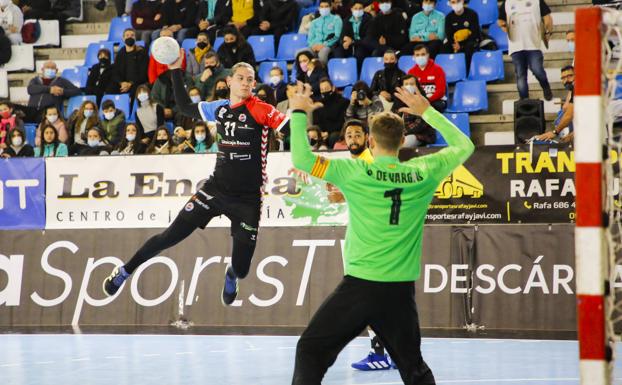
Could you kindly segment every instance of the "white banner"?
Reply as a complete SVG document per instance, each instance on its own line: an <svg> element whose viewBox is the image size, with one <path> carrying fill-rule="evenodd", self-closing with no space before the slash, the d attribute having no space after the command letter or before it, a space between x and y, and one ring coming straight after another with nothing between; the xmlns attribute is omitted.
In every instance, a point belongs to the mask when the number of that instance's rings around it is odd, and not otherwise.
<svg viewBox="0 0 622 385"><path fill-rule="evenodd" d="M46 229L103 228L165 228L171 223L200 183L212 174L216 160L216 154L194 155L121 156L53 158L46 158ZM290 153L270 153L268 159L268 182L262 208L261 226L292 226L345 225L347 221L347 209L345 204L332 204L328 201L326 183L313 178L308 184L288 172L292 167ZM211 220L209 227L229 227L229 221L224 216ZM334 157L348 156L347 151L328 155Z"/></svg>

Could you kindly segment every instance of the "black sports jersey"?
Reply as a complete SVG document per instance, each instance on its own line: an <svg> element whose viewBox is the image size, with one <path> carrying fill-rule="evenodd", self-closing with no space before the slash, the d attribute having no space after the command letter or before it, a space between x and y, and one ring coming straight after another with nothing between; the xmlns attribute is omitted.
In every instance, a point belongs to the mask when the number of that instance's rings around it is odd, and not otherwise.
<svg viewBox="0 0 622 385"><path fill-rule="evenodd" d="M204 120L216 121L217 131L218 157L212 181L224 192L236 195L259 194L263 185L267 182L266 169L268 146L268 132L269 128L278 130L287 123L287 117L271 105L253 96L236 105L230 105L228 101L204 102L199 103L199 110Z"/></svg>

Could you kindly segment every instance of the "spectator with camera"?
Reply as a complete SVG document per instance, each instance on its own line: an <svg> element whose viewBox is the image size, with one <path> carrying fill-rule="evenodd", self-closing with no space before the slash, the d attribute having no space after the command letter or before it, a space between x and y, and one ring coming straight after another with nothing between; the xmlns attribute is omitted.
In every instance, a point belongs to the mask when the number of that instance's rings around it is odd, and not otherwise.
<svg viewBox="0 0 622 385"><path fill-rule="evenodd" d="M424 92L423 93L428 99L433 108L440 112L444 112L447 107L447 90L445 73L443 69L438 65L434 61L430 56L427 46L422 44L415 47L414 52L415 65L407 73L416 77Z"/></svg>
<svg viewBox="0 0 622 385"><path fill-rule="evenodd" d="M384 110L383 106L378 97L374 96L369 87L364 81L358 81L353 85L353 89L349 105L345 115L346 119L357 119L361 121L366 125L369 117Z"/></svg>

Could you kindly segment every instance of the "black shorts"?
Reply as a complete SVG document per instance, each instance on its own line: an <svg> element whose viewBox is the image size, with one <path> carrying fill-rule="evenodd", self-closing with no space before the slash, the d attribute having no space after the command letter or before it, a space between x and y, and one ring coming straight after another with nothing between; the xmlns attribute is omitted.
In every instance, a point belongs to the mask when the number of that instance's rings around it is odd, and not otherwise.
<svg viewBox="0 0 622 385"><path fill-rule="evenodd" d="M231 220L231 235L238 240L252 243L256 242L261 212L261 198L259 194L244 196L232 196L224 194L208 180L189 200L179 214L181 218L203 229L204 229L211 219L217 216L224 215Z"/></svg>

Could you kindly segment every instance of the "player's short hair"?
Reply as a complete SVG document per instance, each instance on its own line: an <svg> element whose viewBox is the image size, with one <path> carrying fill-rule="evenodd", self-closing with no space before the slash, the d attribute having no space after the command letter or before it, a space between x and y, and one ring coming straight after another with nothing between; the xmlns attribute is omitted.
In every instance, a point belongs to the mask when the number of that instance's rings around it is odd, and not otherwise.
<svg viewBox="0 0 622 385"><path fill-rule="evenodd" d="M245 62L237 62L231 69L231 76L233 76L236 72L237 70L241 68L245 68L251 70L254 74L255 70L254 67L251 65Z"/></svg>
<svg viewBox="0 0 622 385"><path fill-rule="evenodd" d="M383 148L390 151L396 150L400 147L405 128L403 119L397 115L391 112L382 112L375 116L371 124L371 133L377 143Z"/></svg>

